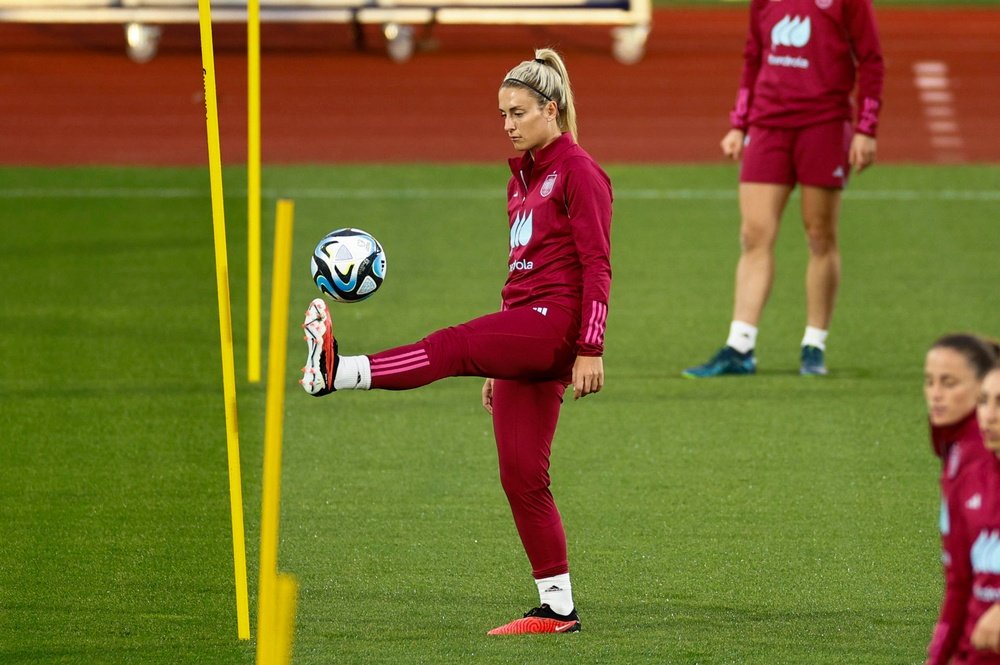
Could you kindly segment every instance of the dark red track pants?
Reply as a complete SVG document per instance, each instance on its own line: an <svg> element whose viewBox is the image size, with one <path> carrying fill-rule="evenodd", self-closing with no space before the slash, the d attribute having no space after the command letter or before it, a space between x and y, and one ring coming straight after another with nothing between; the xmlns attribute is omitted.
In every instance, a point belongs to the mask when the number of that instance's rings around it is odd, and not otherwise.
<svg viewBox="0 0 1000 665"><path fill-rule="evenodd" d="M549 486L549 457L565 386L570 381L579 326L579 317L560 308L542 305L502 311L432 333L419 342L370 355L373 389L402 390L416 388L450 376L475 376L495 378L492 404L501 482L510 504L514 520L536 579L568 572L565 532Z"/></svg>

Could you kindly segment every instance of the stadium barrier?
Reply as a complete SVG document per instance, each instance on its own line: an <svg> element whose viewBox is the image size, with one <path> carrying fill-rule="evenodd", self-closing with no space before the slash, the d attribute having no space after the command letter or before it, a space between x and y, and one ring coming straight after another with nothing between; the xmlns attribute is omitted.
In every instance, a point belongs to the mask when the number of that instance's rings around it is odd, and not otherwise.
<svg viewBox="0 0 1000 665"><path fill-rule="evenodd" d="M611 25L611 51L616 60L630 65L643 57L651 24L651 0L260 0L260 20L272 23L341 23L353 25L360 45L361 25L381 25L388 56L395 61L408 61L415 49L414 27L441 24L488 25ZM49 23L119 23L125 27L126 52L134 60L144 63L156 55L163 25L199 22L197 0L0 0L0 22ZM212 19L217 22L245 23L247 19L247 0L212 0Z"/></svg>

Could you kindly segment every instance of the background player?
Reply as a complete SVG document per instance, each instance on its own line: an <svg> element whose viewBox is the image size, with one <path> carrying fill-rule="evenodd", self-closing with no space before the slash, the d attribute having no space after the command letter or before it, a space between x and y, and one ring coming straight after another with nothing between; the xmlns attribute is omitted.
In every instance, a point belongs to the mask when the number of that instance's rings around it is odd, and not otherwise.
<svg viewBox="0 0 1000 665"><path fill-rule="evenodd" d="M926 356L924 390L931 428L933 449L944 461L941 476L941 534L945 568L945 591L938 620L928 650L928 663L945 665L961 649L968 649L968 633L963 636L970 613L969 567L962 561L970 555L963 541L966 533L954 527L955 515L957 497L968 489L966 475L983 463L995 465L997 460L984 446L976 411L984 377L997 365L998 353L996 346L970 334L953 334L944 336L935 342Z"/></svg>
<svg viewBox="0 0 1000 665"><path fill-rule="evenodd" d="M841 195L852 167L857 173L874 163L884 67L871 0L752 0L741 80L729 131L720 143L724 154L735 160L743 159L740 177L741 252L736 271L733 316L726 345L705 364L683 370L684 377L711 377L729 374L753 374L756 370L755 348L759 321L770 292L774 273L774 246L783 212L796 183L801 185L801 214L808 241L809 259L806 275L807 325L801 342L800 373L807 375L826 375L825 348L840 278L840 258L837 240ZM858 84L857 119L852 129L851 90Z"/></svg>
<svg viewBox="0 0 1000 665"><path fill-rule="evenodd" d="M946 335L936 340L926 355L924 370L924 392L931 432L932 449L944 461L941 479L942 495L947 494L948 481L957 474L964 460L985 453L976 417L976 407L982 378L997 361L997 354L992 345L975 335L959 333Z"/></svg>
<svg viewBox="0 0 1000 665"><path fill-rule="evenodd" d="M982 385L978 407L978 420L986 448L995 456L1000 456L1000 367L995 367L984 378ZM1000 653L1000 603L994 601L977 620L969 639L973 648L995 654ZM994 502L991 515L995 523L1000 507Z"/></svg>

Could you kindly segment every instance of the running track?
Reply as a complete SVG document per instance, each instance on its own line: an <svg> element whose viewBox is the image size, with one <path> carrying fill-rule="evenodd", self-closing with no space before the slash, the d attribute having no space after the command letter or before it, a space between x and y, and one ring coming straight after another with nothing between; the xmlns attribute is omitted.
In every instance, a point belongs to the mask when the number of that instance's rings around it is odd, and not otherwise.
<svg viewBox="0 0 1000 665"><path fill-rule="evenodd" d="M608 28L437 26L426 46L404 65L386 58L378 33L369 29L367 50L356 51L347 25L265 25L263 29L263 158L265 163L442 161L495 162L511 154L496 111L496 89L507 68L530 56L533 46L554 45L565 54L577 93L582 144L602 162L715 162L738 77L746 17L742 8L657 11L645 60L634 66L619 65L610 57ZM113 164L194 165L207 163L200 55L196 26L168 26L158 55L150 64L135 64L124 56L121 27L0 24L0 165ZM878 9L888 72L878 154L881 162L1000 162L1000 66L1000 11L988 9ZM244 31L240 26L218 25L215 32L223 158L228 164L245 161L246 124Z"/></svg>

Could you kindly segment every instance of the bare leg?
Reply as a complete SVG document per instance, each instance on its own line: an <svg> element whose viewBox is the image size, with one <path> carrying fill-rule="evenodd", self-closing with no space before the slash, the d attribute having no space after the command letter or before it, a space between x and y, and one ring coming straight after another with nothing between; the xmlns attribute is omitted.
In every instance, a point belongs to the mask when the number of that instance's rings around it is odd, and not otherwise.
<svg viewBox="0 0 1000 665"><path fill-rule="evenodd" d="M802 196L802 216L808 242L809 258L806 275L807 325L826 331L830 326L840 279L840 256L837 240L837 236L841 197L841 190L807 186L801 188Z"/></svg>
<svg viewBox="0 0 1000 665"><path fill-rule="evenodd" d="M741 255L737 265L735 282L733 319L757 326L771 289L774 275L774 257L773 252L782 213L792 190L791 186L759 183L741 183L739 189L741 217Z"/></svg>

